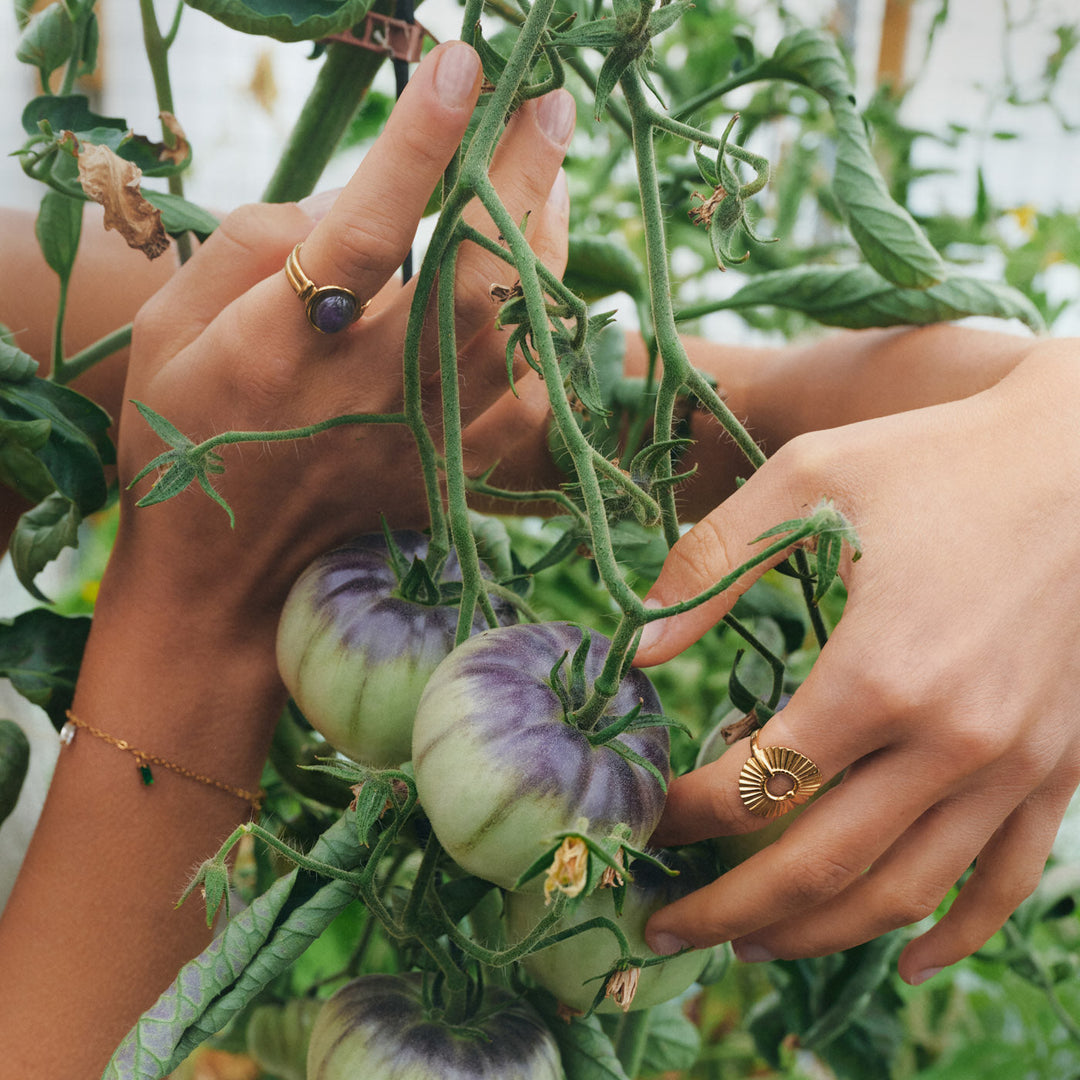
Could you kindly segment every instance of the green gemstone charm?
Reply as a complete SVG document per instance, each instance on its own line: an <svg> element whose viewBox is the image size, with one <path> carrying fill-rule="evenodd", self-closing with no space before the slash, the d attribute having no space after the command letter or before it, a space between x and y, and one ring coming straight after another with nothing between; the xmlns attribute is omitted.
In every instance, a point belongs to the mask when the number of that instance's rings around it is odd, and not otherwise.
<svg viewBox="0 0 1080 1080"><path fill-rule="evenodd" d="M145 786L150 786L155 782L151 768L148 764L143 763L138 766L142 781Z"/></svg>

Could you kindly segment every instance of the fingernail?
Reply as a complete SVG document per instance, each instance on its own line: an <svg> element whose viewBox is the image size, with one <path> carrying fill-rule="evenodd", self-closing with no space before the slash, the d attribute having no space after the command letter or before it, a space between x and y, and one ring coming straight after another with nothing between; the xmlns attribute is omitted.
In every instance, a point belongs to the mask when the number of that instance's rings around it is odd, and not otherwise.
<svg viewBox="0 0 1080 1080"><path fill-rule="evenodd" d="M647 936L647 943L654 953L661 956L671 955L689 947L688 943L682 940L677 936L668 932L657 932Z"/></svg>
<svg viewBox="0 0 1080 1080"><path fill-rule="evenodd" d="M315 222L322 220L328 213L342 190L338 188L313 194L300 200L298 204L303 211Z"/></svg>
<svg viewBox="0 0 1080 1080"><path fill-rule="evenodd" d="M651 650L662 640L667 628L667 620L656 620L645 624L636 652L641 653ZM660 601L654 598L646 598L643 605L646 610L656 610L663 606Z"/></svg>
<svg viewBox="0 0 1080 1080"><path fill-rule="evenodd" d="M549 193L547 202L551 210L564 217L569 215L570 203L567 178L565 171L561 167Z"/></svg>
<svg viewBox="0 0 1080 1080"><path fill-rule="evenodd" d="M732 948L737 958L743 963L757 963L770 961L775 959L775 955L763 945L746 942L732 942Z"/></svg>
<svg viewBox="0 0 1080 1080"><path fill-rule="evenodd" d="M573 96L567 90L561 89L547 94L541 98L538 105L537 120L542 131L555 143L561 145L568 142L573 131L575 118L575 102Z"/></svg>
<svg viewBox="0 0 1080 1080"><path fill-rule="evenodd" d="M915 974L911 979L909 984L913 986L918 986L931 978L943 970L941 966L936 967L931 967L923 969Z"/></svg>
<svg viewBox="0 0 1080 1080"><path fill-rule="evenodd" d="M443 104L451 107L458 108L471 103L472 94L480 69L480 61L476 52L466 44L459 42L448 47L440 54L434 76L434 85L436 93Z"/></svg>

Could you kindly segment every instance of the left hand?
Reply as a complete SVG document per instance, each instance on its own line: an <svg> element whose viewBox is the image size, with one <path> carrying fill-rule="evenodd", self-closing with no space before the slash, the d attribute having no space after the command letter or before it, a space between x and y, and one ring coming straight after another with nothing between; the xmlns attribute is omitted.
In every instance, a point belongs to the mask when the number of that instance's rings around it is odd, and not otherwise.
<svg viewBox="0 0 1080 1080"><path fill-rule="evenodd" d="M402 349L415 281L403 288L393 277L411 243L422 212L466 130L481 85L476 53L463 43L444 43L425 58L358 171L325 213L315 218L301 205L249 206L231 214L200 250L141 311L136 320L125 397L144 402L196 441L226 430L258 431L300 427L344 413L396 413L403 408ZM426 521L423 483L412 434L403 424L342 426L300 442L226 448L226 473L212 479L237 514L233 532L224 513L194 485L177 498L137 511L128 504L147 491L152 476L126 494L114 561L170 599L204 600L218 610L230 610L240 623L270 624L294 577L318 554L355 535L378 530L383 512L394 529ZM568 206L559 171L573 125L573 98L564 90L519 108L507 127L489 170L492 181L515 221L531 211L528 231L536 252L556 274L565 264ZM514 431L514 398L507 393L505 334L495 331L490 283L513 275L507 264L467 242L458 258L455 312L463 413L466 425L493 409L501 412L495 430ZM286 258L300 239L302 270L319 285L342 284L372 303L362 319L339 334L321 335L312 328L283 271ZM122 485L166 447L128 403L121 424L119 471ZM431 311L420 355L428 427L438 445L440 422L438 350ZM473 442L472 467L491 465L504 449L497 437ZM494 235L493 224L474 202L465 213L474 225Z"/></svg>
<svg viewBox="0 0 1080 1080"><path fill-rule="evenodd" d="M849 593L844 615L805 683L760 732L760 744L789 746L816 762L827 780L844 772L843 782L816 800L779 839L708 886L654 915L647 936L657 953L731 940L742 960L809 957L839 951L932 914L975 860L950 909L933 928L908 944L899 961L901 976L915 984L982 946L1037 884L1062 816L1080 779L1080 660L1075 645L1076 612L1080 609L1080 391L1075 342L1046 342L996 386L967 399L797 437L778 451L748 482L676 544L649 596L664 605L692 597L752 555L755 537L784 520L805 515L823 498L831 499L860 535L863 557L840 568ZM675 780L654 843L671 844L754 830L767 822L750 814L738 796L738 775L749 754L735 747L715 762ZM662 662L682 650L725 614L761 570L687 614L652 624L635 659L642 666Z"/></svg>

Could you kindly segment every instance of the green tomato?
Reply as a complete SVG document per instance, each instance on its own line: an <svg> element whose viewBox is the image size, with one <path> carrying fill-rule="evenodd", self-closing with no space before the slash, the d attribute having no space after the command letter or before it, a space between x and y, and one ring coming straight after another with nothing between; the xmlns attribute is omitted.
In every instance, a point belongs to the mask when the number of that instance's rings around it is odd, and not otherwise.
<svg viewBox="0 0 1080 1080"><path fill-rule="evenodd" d="M364 975L347 984L326 1002L316 1021L309 1048L307 1080L560 1080L563 1074L557 1044L544 1022L528 1004L502 988L488 987L479 1011L460 1026L448 1024L439 1010L425 1002L423 975L415 973L395 975Z"/></svg>
<svg viewBox="0 0 1080 1080"><path fill-rule="evenodd" d="M617 938L605 927L594 927L522 958L520 963L533 979L566 1006L584 1012L590 1008L607 975L621 958ZM551 931L557 932L602 916L614 922L626 937L632 954L640 958L655 959L644 938L645 925L653 913L702 884L699 876L680 862L680 876L672 878L645 861L633 863L634 881L627 885L622 913L616 914L612 889L601 888L576 903ZM621 1004L616 996L606 996L596 1011L607 1013L647 1008L678 996L699 979L712 955L712 950L696 950L641 969L631 1002ZM535 892L506 893L505 912L508 940L514 944L526 938L545 914L544 896Z"/></svg>
<svg viewBox="0 0 1080 1080"><path fill-rule="evenodd" d="M257 1006L252 1012L247 1024L246 1037L249 1056L264 1070L281 1080L306 1080L306 1063L311 1033L323 1003L312 998L298 998L281 1005L269 1004Z"/></svg>

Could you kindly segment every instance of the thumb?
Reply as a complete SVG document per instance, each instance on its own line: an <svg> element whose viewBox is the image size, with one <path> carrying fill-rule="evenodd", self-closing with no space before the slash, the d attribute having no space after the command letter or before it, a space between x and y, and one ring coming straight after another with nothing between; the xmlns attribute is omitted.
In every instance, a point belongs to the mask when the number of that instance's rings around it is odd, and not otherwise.
<svg viewBox="0 0 1080 1080"><path fill-rule="evenodd" d="M763 465L745 484L693 527L671 548L657 579L644 600L647 608L664 607L689 600L732 574L737 568L782 539L782 535L762 536L779 524L809 515L823 497L816 480L792 464L795 455L787 444ZM664 662L691 645L730 611L736 601L765 571L787 557L798 544L794 542L742 574L716 596L686 612L646 623L634 660L635 665L648 666Z"/></svg>

